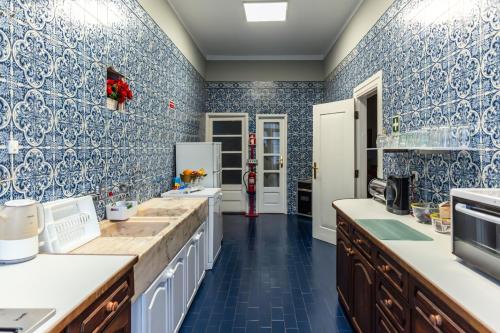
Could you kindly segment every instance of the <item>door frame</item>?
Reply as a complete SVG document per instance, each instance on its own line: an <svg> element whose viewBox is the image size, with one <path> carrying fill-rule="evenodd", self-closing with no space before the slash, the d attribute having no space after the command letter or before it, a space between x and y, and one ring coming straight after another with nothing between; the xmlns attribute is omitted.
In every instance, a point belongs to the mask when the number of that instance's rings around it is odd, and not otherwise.
<svg viewBox="0 0 500 333"><path fill-rule="evenodd" d="M247 168L246 162L248 158L248 113L222 112L213 112L209 113L205 113L205 142L212 142L212 126L210 126L212 120L242 120L242 175L246 172ZM246 191L242 179L241 190L241 195L243 199L241 201L241 207L240 212L246 212L247 198ZM225 187L226 191L235 191L231 187L235 185L226 185ZM224 192L224 189L221 183L221 187ZM221 168L222 170L222 163Z"/></svg>
<svg viewBox="0 0 500 333"><path fill-rule="evenodd" d="M359 118L355 125L356 139L355 145L356 149L356 162L355 160L356 169L359 170L359 178L356 179L356 198L367 198L367 150L366 142L367 122L367 99L377 94L377 135L382 134L383 126L383 103L382 99L383 71L379 71L359 85L354 88L353 92L353 96L355 103L355 110L358 112ZM383 151L377 151L377 178L383 178Z"/></svg>
<svg viewBox="0 0 500 333"><path fill-rule="evenodd" d="M287 139L288 133L288 119L287 114L257 114L255 123L256 129L256 136L257 140L256 149L256 157L258 161L257 170L257 211L260 212L263 204L262 198L263 182L262 170L263 166L263 159L262 152L259 148L259 143L262 142L262 137L260 132L259 134L259 128L258 124L260 119L274 119L283 120L285 124L282 130L284 131L283 140L282 144L284 149L283 150L283 156L284 166L282 170L283 174L284 195L283 202L280 212L275 213L282 214L287 214L288 206L288 176L287 178L288 151L287 153L288 147Z"/></svg>

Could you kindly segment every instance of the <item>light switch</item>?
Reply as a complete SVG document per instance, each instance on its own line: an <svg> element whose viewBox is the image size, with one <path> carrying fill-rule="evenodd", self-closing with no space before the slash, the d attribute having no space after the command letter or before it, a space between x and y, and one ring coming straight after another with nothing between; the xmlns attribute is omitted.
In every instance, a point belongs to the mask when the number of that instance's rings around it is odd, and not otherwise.
<svg viewBox="0 0 500 333"><path fill-rule="evenodd" d="M7 149L9 154L18 154L19 152L19 142L16 140L12 139L7 142Z"/></svg>

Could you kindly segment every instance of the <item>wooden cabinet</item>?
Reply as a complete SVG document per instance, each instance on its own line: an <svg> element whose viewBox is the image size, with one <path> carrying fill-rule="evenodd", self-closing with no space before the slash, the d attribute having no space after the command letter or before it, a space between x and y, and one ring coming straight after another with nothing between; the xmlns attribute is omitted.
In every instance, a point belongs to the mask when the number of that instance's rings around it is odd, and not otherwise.
<svg viewBox="0 0 500 333"><path fill-rule="evenodd" d="M412 303L412 332L432 332L455 333L476 332L476 330L461 316L452 311L443 300L439 299L423 286L416 282L412 287L411 301Z"/></svg>
<svg viewBox="0 0 500 333"><path fill-rule="evenodd" d="M131 300L134 291L133 280L133 270L131 269L101 293L101 295L90 305L82 311L80 315L71 322L63 332L70 333L110 333L131 332Z"/></svg>
<svg viewBox="0 0 500 333"><path fill-rule="evenodd" d="M174 267L171 271L169 276L170 284L169 302L166 306L170 307L172 315L171 316L172 320L171 325L169 332L177 332L181 326L183 318L184 318L186 309L185 294L185 281L184 272L185 268L184 263L182 259L177 261Z"/></svg>
<svg viewBox="0 0 500 333"><path fill-rule="evenodd" d="M373 322L375 306L374 290L375 282L375 270L367 260L360 254L359 249L354 249L352 259L352 299L351 306L352 322L357 332L364 332L368 333L373 332Z"/></svg>
<svg viewBox="0 0 500 333"><path fill-rule="evenodd" d="M111 322L104 330L103 333L131 333L131 309L130 304L128 307L124 309L119 313L116 316Z"/></svg>
<svg viewBox="0 0 500 333"><path fill-rule="evenodd" d="M377 240L337 210L337 288L339 301L345 311L348 318L356 332L365 333L377 332L404 333L410 332L421 333L435 332L444 333L454 333L491 332L452 300L415 272L396 255L390 252Z"/></svg>
<svg viewBox="0 0 500 333"><path fill-rule="evenodd" d="M351 258L352 254L352 246L345 236L339 231L337 241L337 251L336 255L337 259L337 268L336 272L337 278L337 286L338 296L340 301L344 307L344 309L350 316L351 312L351 300L350 293L351 295L352 273L352 268L351 270L352 262Z"/></svg>

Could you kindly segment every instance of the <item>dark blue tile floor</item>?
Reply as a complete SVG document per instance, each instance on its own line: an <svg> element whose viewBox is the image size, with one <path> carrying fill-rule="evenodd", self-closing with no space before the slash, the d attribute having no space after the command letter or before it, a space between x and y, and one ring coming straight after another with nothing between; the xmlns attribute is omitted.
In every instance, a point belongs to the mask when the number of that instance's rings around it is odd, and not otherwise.
<svg viewBox="0 0 500 333"><path fill-rule="evenodd" d="M181 332L259 332L286 333L311 332L318 333L353 332L338 303L335 287L335 247L326 243L312 239L310 220L296 216L276 215L262 215L256 219L248 219L239 215L224 215L224 241L221 255L212 271L208 271L205 279L185 319Z"/></svg>

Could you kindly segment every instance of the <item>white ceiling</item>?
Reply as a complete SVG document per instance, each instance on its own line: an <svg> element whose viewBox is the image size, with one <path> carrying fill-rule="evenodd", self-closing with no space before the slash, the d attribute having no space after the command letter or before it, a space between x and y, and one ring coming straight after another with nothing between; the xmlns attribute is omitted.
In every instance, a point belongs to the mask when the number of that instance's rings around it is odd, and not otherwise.
<svg viewBox="0 0 500 333"><path fill-rule="evenodd" d="M325 56L363 0L289 0L287 18L286 22L266 22L250 23L246 22L242 0L167 0L170 4L204 55L210 60L323 60Z"/></svg>

